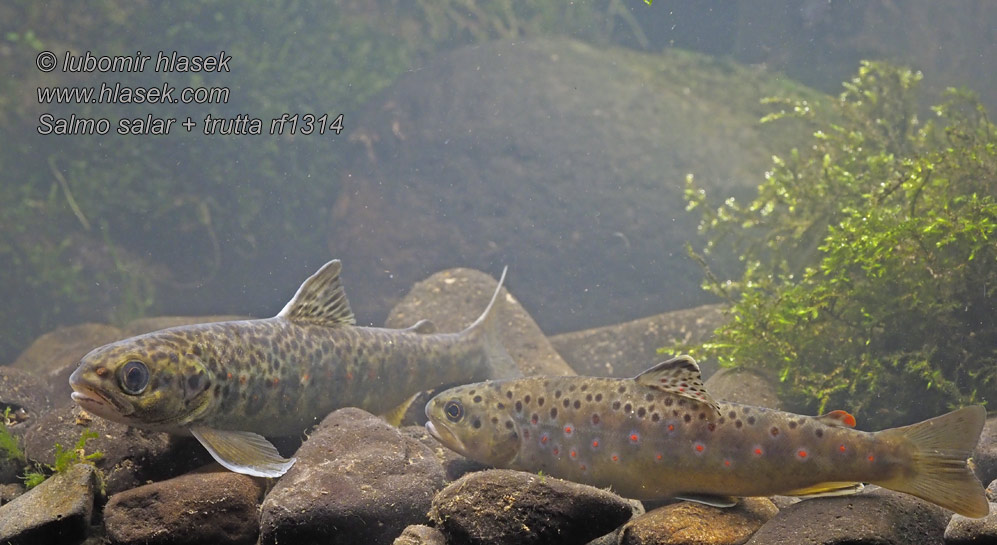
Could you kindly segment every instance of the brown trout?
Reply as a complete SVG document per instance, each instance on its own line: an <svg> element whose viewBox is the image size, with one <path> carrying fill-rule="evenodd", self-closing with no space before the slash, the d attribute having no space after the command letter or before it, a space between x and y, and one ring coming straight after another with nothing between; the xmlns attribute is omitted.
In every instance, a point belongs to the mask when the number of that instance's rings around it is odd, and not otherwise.
<svg viewBox="0 0 997 545"><path fill-rule="evenodd" d="M178 434L193 434L219 463L233 471L274 478L286 472L295 460L283 458L265 437L296 435L338 407L355 406L378 414L398 405L417 392L435 387L491 378L516 376L514 364L498 340L495 308L505 272L488 306L477 320L460 333L436 334L425 319L405 330L358 327L340 281L341 262L334 259L305 281L282 311L274 318L201 324L164 329L106 345L88 353L70 378L72 397L83 409L105 418L137 427Z"/></svg>
<svg viewBox="0 0 997 545"><path fill-rule="evenodd" d="M615 490L618 494L638 499L683 498L719 506L734 505L733 496L795 495L799 496L842 495L859 491L866 482L922 498L967 517L986 517L989 507L982 487L966 463L979 438L987 414L981 406L972 406L909 426L874 432L854 431L855 418L841 410L814 418L760 407L715 401L703 387L698 365L690 356L681 356L659 364L632 379L581 377L536 377L471 384L444 391L427 403L428 431L443 444L468 458L497 467L535 472Z"/></svg>

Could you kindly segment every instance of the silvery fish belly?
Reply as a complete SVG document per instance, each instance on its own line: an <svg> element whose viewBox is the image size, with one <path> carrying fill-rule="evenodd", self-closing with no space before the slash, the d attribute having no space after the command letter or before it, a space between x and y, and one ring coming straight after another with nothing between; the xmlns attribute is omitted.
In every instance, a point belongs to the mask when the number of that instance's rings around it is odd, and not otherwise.
<svg viewBox="0 0 997 545"><path fill-rule="evenodd" d="M639 499L683 498L721 506L734 504L733 496L792 495L803 496L840 495L858 492L864 483L871 483L919 497L969 517L983 517L989 510L982 486L967 466L967 460L980 436L986 414L982 407L971 406L914 425L877 432L854 431L855 418L840 410L816 418L758 407L715 401L704 388L697 363L686 355L659 364L633 379L578 377L538 377L470 384L444 391L427 403L428 431L444 445L474 460L497 467L536 472L611 489L622 495Z"/></svg>
<svg viewBox="0 0 997 545"><path fill-rule="evenodd" d="M405 330L357 327L340 280L341 263L334 259L305 281L282 311L274 318L183 326L153 332L100 347L86 355L70 379L74 400L84 409L108 419L143 428L195 436L219 463L236 472L275 478L288 470L294 459L284 459L263 436L285 436L297 434L338 407L354 406L379 413L398 405L417 392L442 385L513 375L514 365L497 338L494 309L503 280L482 315L462 333L432 334L432 326L424 320Z"/></svg>

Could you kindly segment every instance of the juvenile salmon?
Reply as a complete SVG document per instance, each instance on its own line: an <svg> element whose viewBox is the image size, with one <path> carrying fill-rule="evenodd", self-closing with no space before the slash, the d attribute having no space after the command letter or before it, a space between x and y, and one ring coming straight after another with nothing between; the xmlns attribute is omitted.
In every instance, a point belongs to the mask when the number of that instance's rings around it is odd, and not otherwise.
<svg viewBox="0 0 997 545"><path fill-rule="evenodd" d="M334 259L305 281L282 311L274 318L181 326L145 334L97 348L82 358L79 368L71 375L72 397L83 409L105 418L138 427L178 434L193 434L219 463L233 471L275 478L288 470L295 460L283 458L265 436L296 435L338 407L355 406L378 414L398 405L414 393L437 386L514 375L514 364L498 340L494 310L505 272L488 306L477 320L461 333L433 334L431 324L424 320L405 330L358 327L340 281L341 262Z"/></svg>
<svg viewBox="0 0 997 545"><path fill-rule="evenodd" d="M472 459L496 467L536 472L601 487L612 487L618 494L638 499L682 498L717 505L733 505L733 496L801 495L840 495L857 492L866 482L922 498L967 517L986 517L989 506L980 483L966 465L978 440L987 414L981 406L972 406L909 426L875 432L854 431L855 418L840 410L816 418L758 407L715 401L703 387L698 365L690 356L681 356L659 364L633 379L581 377L536 377L471 384L444 391L427 403L428 431L444 445Z"/></svg>

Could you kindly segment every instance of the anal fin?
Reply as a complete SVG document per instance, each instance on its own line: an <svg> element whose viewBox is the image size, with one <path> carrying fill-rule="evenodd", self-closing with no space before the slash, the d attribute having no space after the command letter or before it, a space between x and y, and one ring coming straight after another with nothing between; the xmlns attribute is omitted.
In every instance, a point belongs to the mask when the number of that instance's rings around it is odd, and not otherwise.
<svg viewBox="0 0 997 545"><path fill-rule="evenodd" d="M816 484L812 486L780 493L779 495L800 497L805 499L809 498L832 497L852 495L861 492L864 488L864 484L856 482L826 482Z"/></svg>
<svg viewBox="0 0 997 545"><path fill-rule="evenodd" d="M275 478L283 475L295 462L295 458L287 459L282 457L274 446L263 437L253 432L221 430L205 427L193 427L189 429L194 436L208 451L217 462L231 471L254 476Z"/></svg>
<svg viewBox="0 0 997 545"><path fill-rule="evenodd" d="M735 506L737 503L737 498L729 496L724 496L704 494L681 494L683 495L676 496L675 499L699 503L720 508L727 508Z"/></svg>

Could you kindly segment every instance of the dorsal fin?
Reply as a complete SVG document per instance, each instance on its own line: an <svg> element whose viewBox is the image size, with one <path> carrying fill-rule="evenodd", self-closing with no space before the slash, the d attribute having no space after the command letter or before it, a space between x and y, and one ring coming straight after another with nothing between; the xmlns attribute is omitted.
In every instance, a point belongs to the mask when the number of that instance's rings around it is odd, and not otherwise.
<svg viewBox="0 0 997 545"><path fill-rule="evenodd" d="M829 426L853 428L856 426L856 419L852 415L845 411L841 410L835 410L815 418L824 424Z"/></svg>
<svg viewBox="0 0 997 545"><path fill-rule="evenodd" d="M345 294L340 278L341 262L337 259L328 262L301 285L294 296L281 311L278 316L293 322L310 323L332 327L350 325L355 325L356 321Z"/></svg>
<svg viewBox="0 0 997 545"><path fill-rule="evenodd" d="M720 414L719 405L707 392L703 383L700 370L697 363L691 356L682 355L660 363L638 375L635 379L639 384L660 390L706 404L712 408L716 415Z"/></svg>

